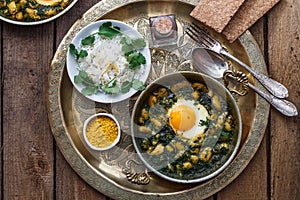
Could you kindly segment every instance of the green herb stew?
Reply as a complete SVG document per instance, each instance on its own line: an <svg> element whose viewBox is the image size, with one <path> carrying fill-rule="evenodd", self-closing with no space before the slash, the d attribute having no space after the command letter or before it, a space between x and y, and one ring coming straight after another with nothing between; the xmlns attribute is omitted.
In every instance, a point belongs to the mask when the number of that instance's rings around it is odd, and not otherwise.
<svg viewBox="0 0 300 200"><path fill-rule="evenodd" d="M66 8L72 1L73 0L1 0L0 3L0 15L9 19L10 19L23 22L30 22L43 20L51 17L57 14Z"/></svg>
<svg viewBox="0 0 300 200"><path fill-rule="evenodd" d="M232 153L235 146L238 131L236 127L237 122L233 115L232 108L228 102L225 95L221 95L209 89L206 84L199 82L182 81L173 85L159 85L146 99L141 106L138 112L137 123L137 133L136 142L141 154L146 162L155 170L171 178L187 180L196 179L210 174L220 168L227 160Z"/></svg>

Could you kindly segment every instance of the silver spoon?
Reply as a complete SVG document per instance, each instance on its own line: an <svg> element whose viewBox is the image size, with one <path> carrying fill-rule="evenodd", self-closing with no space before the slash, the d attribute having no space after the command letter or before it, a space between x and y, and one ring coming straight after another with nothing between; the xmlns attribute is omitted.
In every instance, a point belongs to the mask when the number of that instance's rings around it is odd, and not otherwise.
<svg viewBox="0 0 300 200"><path fill-rule="evenodd" d="M192 57L194 65L199 71L212 77L218 79L223 78L224 72L229 69L229 66L227 60L219 54L211 50L204 48L195 48L192 53ZM298 112L296 106L292 103L286 100L280 99L270 94L264 92L250 83L248 83L248 87L255 91L258 94L262 97L280 112L286 116L297 116Z"/></svg>

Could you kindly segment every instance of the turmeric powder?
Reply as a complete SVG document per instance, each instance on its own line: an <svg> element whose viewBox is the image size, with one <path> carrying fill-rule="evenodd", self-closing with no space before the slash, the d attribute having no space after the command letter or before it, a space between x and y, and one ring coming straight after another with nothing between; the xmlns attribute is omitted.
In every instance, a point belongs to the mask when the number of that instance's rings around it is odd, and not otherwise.
<svg viewBox="0 0 300 200"><path fill-rule="evenodd" d="M86 130L86 136L91 145L98 148L104 148L108 146L114 142L118 135L118 127L116 123L109 117L105 116L97 116L96 118L89 122L89 123Z"/></svg>

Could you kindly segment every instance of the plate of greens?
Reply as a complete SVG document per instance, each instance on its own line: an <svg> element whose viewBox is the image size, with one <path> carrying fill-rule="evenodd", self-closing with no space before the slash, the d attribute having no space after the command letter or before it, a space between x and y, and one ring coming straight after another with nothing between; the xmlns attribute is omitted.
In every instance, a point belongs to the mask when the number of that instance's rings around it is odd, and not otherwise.
<svg viewBox="0 0 300 200"><path fill-rule="evenodd" d="M13 0L15 1L9 0L0 0L0 19L9 23L20 25L36 25L46 23L58 18L69 10L75 5L78 0L17 0Z"/></svg>
<svg viewBox="0 0 300 200"><path fill-rule="evenodd" d="M124 100L132 96L137 92L145 89L145 83L150 72L151 58L147 42L140 33L126 23L115 20L101 20L88 25L77 33L69 46L67 57L67 71L71 81L76 89L82 94L91 100L102 103L112 103Z"/></svg>

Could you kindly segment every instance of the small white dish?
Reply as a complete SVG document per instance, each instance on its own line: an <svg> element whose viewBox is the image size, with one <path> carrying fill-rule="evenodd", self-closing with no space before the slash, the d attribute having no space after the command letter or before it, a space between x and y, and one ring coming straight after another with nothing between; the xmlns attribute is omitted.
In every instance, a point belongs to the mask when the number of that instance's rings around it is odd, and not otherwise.
<svg viewBox="0 0 300 200"><path fill-rule="evenodd" d="M91 116L84 122L83 129L83 136L86 143L92 150L103 151L103 150L107 150L113 147L119 142L121 134L121 129L117 119L111 114L105 113L98 113ZM87 130L88 126L92 121L97 119L97 117L107 117L111 119L116 125L118 130L117 131L117 135L115 139L109 145L102 147L98 147L93 145L89 140L87 136ZM94 122L97 123L99 122Z"/></svg>

